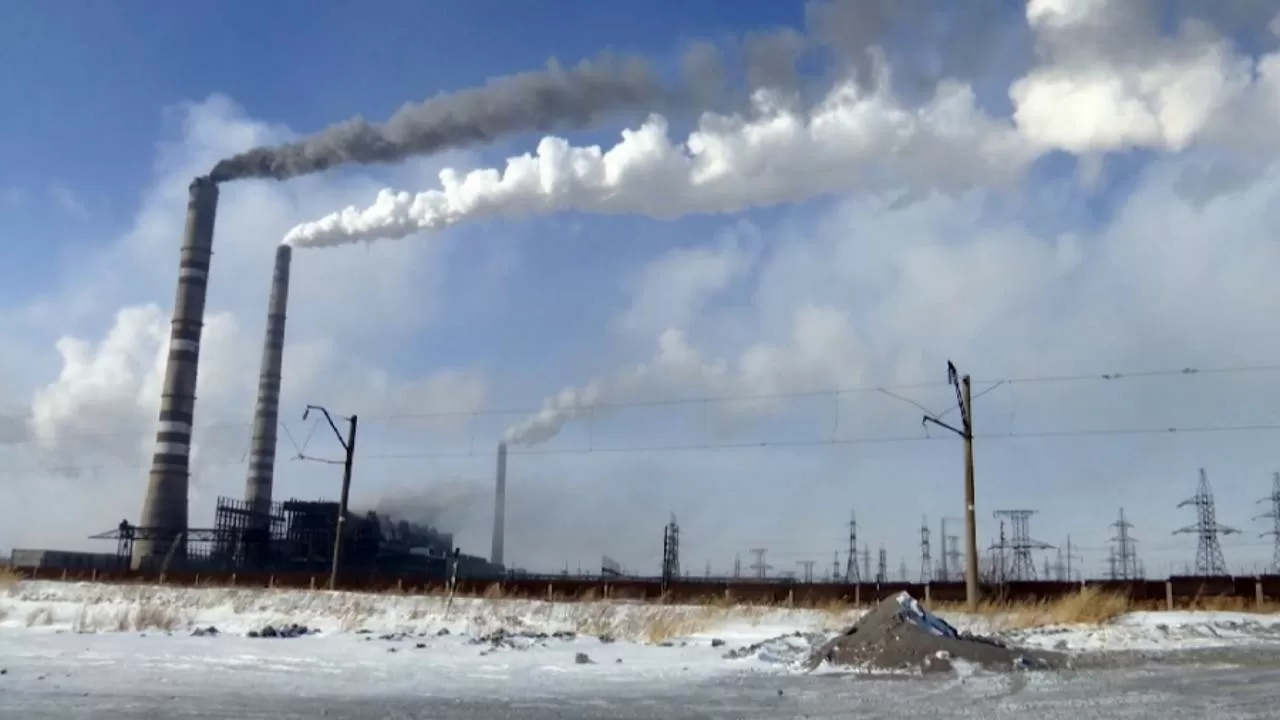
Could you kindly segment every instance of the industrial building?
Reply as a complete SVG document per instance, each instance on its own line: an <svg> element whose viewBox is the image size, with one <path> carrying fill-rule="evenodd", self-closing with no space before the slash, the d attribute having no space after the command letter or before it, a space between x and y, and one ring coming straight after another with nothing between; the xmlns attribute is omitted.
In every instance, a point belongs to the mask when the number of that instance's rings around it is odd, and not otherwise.
<svg viewBox="0 0 1280 720"><path fill-rule="evenodd" d="M192 528L189 523L190 455L196 403L195 392L218 197L217 183L207 176L192 180L180 256L177 289L149 482L138 524L123 520L112 530L92 537L117 542L116 553L86 553L43 550L14 550L13 562L16 567L75 570L244 571L328 573L333 563L337 530L343 528L339 575L390 574L428 578L502 576L506 447L499 446L491 559L461 553L454 547L452 534L373 512L343 514L340 502L272 499L292 248L283 244L276 250L248 459L244 499L218 497L213 527Z"/></svg>

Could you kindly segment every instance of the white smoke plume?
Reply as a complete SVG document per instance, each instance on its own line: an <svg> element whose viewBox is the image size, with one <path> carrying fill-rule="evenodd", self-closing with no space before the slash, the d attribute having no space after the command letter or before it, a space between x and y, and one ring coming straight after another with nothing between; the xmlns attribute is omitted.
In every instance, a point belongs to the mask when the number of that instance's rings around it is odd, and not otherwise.
<svg viewBox="0 0 1280 720"><path fill-rule="evenodd" d="M534 153L508 159L504 170L441 171L441 187L418 193L383 190L369 208L351 207L292 229L283 241L302 247L320 247L377 239L393 239L487 218L507 218L572 211L606 214L635 214L662 219L790 203L834 192L894 190L915 198L930 192L959 193L976 186L997 186L1014 181L1031 162L1049 151L1063 151L1088 158L1136 147L1178 152L1203 139L1239 147L1239 138L1221 127L1271 117L1280 107L1280 54L1251 58L1236 51L1230 39L1206 24L1184 23L1174 35L1162 35L1149 10L1111 0L1086 3L1030 2L1026 20L1036 38L1041 61L1008 87L1013 110L1008 118L991 117L979 107L968 84L940 81L925 104L910 106L893 93L888 66L878 63L874 83L841 82L811 109L798 109L787 96L767 90L757 91L749 116L706 114L682 144L669 140L667 120L655 114L637 129L623 131L621 141L612 148L575 147L562 137L544 137ZM1142 42L1127 47L1106 33L1111 22L1141 34Z"/></svg>
<svg viewBox="0 0 1280 720"><path fill-rule="evenodd" d="M511 445L534 446L554 439L572 420L608 412L610 407L660 398L667 400L722 400L751 398L751 402L714 403L719 421L769 412L776 406L770 395L829 389L859 383L866 350L852 334L846 314L828 307L804 306L794 315L792 336L779 344L761 343L746 349L734 365L704 357L680 330L668 329L659 336L656 354L649 360L610 378L593 380L581 388L568 388L547 399L541 411L510 426L503 437Z"/></svg>
<svg viewBox="0 0 1280 720"><path fill-rule="evenodd" d="M441 188L415 194L384 189L369 208L352 207L291 229L283 242L300 247L321 247L377 239L392 239L492 217L516 217L574 211L604 214L637 214L666 220L699 213L726 213L796 201L841 190L890 186L958 193L980 183L1002 183L1014 179L1036 154L1012 129L981 114L967 86L943 85L931 103L914 111L901 106L887 93L887 75L877 87L867 91L852 83L840 85L809 113L797 110L769 91L756 92L752 117L706 114L684 143L671 142L666 119L655 114L638 129L622 131L622 140L607 152L598 146L573 147L563 138L545 137L534 153L508 159L505 170L483 169L463 174L451 169L440 172Z"/></svg>
<svg viewBox="0 0 1280 720"><path fill-rule="evenodd" d="M509 427L504 434L504 441L514 445L535 445L552 439L573 419L591 411L601 397L601 383L592 382L581 388L567 388L546 400L542 409L532 416Z"/></svg>

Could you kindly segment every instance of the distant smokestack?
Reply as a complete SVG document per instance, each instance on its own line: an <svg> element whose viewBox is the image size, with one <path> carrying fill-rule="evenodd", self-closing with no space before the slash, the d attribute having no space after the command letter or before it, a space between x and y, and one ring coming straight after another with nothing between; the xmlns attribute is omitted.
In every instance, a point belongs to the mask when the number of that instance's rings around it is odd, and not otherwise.
<svg viewBox="0 0 1280 720"><path fill-rule="evenodd" d="M507 448L507 443L503 442L498 444L497 461L497 470L494 511L494 519L491 554L491 564L503 566L504 558L505 495Z"/></svg>
<svg viewBox="0 0 1280 720"><path fill-rule="evenodd" d="M150 480L139 525L150 530L150 536L135 542L132 563L135 568L145 567L174 550L172 557L180 562L185 556L185 534L188 520L189 460L193 425L198 362L218 195L217 185L207 177L197 177L190 185L187 218L180 255L179 274Z"/></svg>
<svg viewBox="0 0 1280 720"><path fill-rule="evenodd" d="M281 244L276 252L255 410L245 494L245 500L254 514L254 526L266 526L266 516L271 505L276 448L282 364L292 248Z"/></svg>

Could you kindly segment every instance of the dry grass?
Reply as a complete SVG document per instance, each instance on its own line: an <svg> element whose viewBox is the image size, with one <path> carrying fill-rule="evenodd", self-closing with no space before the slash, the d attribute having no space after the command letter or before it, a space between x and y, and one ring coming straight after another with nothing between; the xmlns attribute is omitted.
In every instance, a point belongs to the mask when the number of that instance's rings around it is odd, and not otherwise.
<svg viewBox="0 0 1280 720"><path fill-rule="evenodd" d="M195 618L208 610L229 609L236 614L292 621L329 623L344 632L377 628L417 631L434 628L442 620L465 623L467 632L485 633L501 627L510 630L564 629L591 635L611 635L617 639L656 643L677 637L709 631L729 623L769 624L839 631L854 622L867 607L834 600L793 606L786 603L745 603L736 598L714 595L697 602L648 601L621 597L617 592L603 598L596 588L548 602L545 593L533 598L509 591L503 584L494 583L455 599L446 618L446 598L439 593L393 591L385 594L234 587L185 588L135 584L89 586L71 596L48 586L25 586L13 596L35 608L26 619L29 626L54 623L52 608L78 632L172 630L189 628ZM1133 610L1164 610L1163 602L1137 604L1096 587L1086 587L1068 596L1036 602L985 602L978 608L979 626L995 630L1016 630L1052 625L1103 625ZM1203 597L1180 607L1195 610L1259 612L1251 598ZM963 604L928 603L934 612L966 614ZM1268 603L1262 612L1280 612L1280 604ZM67 607L68 599L80 605Z"/></svg>
<svg viewBox="0 0 1280 720"><path fill-rule="evenodd" d="M15 585L22 579L22 575L12 567L6 565L0 567L0 587L10 587Z"/></svg>

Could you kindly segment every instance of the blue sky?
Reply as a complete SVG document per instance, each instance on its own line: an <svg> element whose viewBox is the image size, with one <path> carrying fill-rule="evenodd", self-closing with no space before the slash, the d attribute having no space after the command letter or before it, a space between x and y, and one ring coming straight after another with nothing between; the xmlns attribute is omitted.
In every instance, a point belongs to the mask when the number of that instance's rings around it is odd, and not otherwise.
<svg viewBox="0 0 1280 720"><path fill-rule="evenodd" d="M673 221L576 213L486 222L399 241L298 252L290 324L291 400L369 407L368 453L491 444L510 417L424 438L373 417L409 407L528 408L562 387L617 377L656 357L660 332L675 329L707 368L723 361L725 377L674 376L634 392L650 397L937 379L949 357L984 378L1192 365L1250 364L1280 356L1280 346L1256 328L1274 313L1277 258L1266 220L1276 212L1275 145L1252 134L1247 104L1195 121L1193 101L1167 109L1160 130L1193 125L1198 135L1180 145L1094 105L1065 103L1056 115L1078 122L1014 128L1012 82L1042 69L1081 79L1136 71L1111 57L1081 67L1029 54L1030 31L1012 1L987 71L968 79L991 139L1016 132L1037 151L1012 182L1001 184L975 170L967 190L893 207L898 186L834 192L762 210ZM0 3L0 64L0 92L17 110L0 115L0 218L8 239L0 245L3 403L50 433L36 438L61 463L86 466L143 452L154 415L153 358L168 320L186 179L228 153L289 139L352 116L383 119L403 103L544 64L551 55L568 64L606 50L643 55L670 72L687 43L804 22L801 3L399 2L245 3ZM926 447L836 447L752 455L741 452L519 458L513 531L531 564L591 563L601 551L635 565L657 552L649 532L676 509L701 562L729 565L735 552L759 543L826 563L850 507L891 502L898 476L920 491L893 511L866 511L868 540L891 546L890 565L914 554L918 515L958 515L945 475L954 467L954 447ZM393 167L353 168L288 183L244 182L224 187L210 304L213 340L202 363L202 418L248 422L272 249L286 229L348 204L365 205L383 185L414 191L434 187L440 166L484 167L535 147L533 135ZM1102 444L1046 440L984 449L985 508L999 503L1043 508L1045 540L1076 532L1103 553L1096 496L1109 493L1106 516L1123 503L1144 535L1183 553L1166 534L1187 519L1172 507L1140 508L1152 494L1191 494L1196 463L1205 463L1237 517L1267 490L1270 459L1234 434L1230 438ZM984 424L993 430L1268 421L1265 386L1230 375L1204 390L1150 389L994 392ZM368 498L422 479L459 484L467 547L483 543L489 528L482 502L493 458L369 463ZM143 472L130 469L100 480L112 500L86 499L56 529L27 522L0 544L53 543L137 512ZM1261 171L1205 206L1194 206L1176 190L1202 152ZM701 421L676 411L601 420L612 444L671 439ZM242 428L231 428L225 443L209 437L202 497L239 493ZM842 410L854 431L883 437L919 431L914 407L857 401ZM922 186L975 157L968 147L934 146L926 156L876 160L909 165ZM743 438L798 438L820 425L812 409L791 407L784 424L748 424ZM84 447L67 439L119 426L139 435L137 444ZM574 143L612 144L639 116L569 136ZM314 495L315 477L289 465L280 475L281 492ZM70 369L54 348L60 337L81 340L86 361ZM1185 57L1156 42L1133 55L1153 67ZM553 442L567 448L592 436L580 421ZM36 473L23 481L58 497L74 493ZM913 47L890 35L891 57L908 61ZM1263 102L1272 90L1253 74L1247 89ZM670 139L682 140L692 120L676 118ZM557 529L544 537L520 536L547 522ZM946 389L917 399L945 405Z"/></svg>

